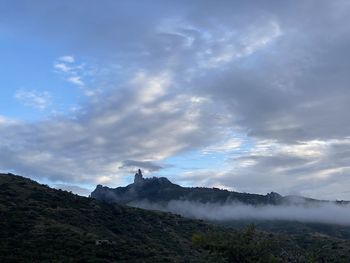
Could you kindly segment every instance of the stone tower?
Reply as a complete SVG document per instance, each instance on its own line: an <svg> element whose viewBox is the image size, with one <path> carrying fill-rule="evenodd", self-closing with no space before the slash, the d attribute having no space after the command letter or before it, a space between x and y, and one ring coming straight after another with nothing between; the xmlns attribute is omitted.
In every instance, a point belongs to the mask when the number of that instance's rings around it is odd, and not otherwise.
<svg viewBox="0 0 350 263"><path fill-rule="evenodd" d="M140 169L137 170L139 171L135 174L134 181L135 184L140 183L143 181L143 177L142 173Z"/></svg>

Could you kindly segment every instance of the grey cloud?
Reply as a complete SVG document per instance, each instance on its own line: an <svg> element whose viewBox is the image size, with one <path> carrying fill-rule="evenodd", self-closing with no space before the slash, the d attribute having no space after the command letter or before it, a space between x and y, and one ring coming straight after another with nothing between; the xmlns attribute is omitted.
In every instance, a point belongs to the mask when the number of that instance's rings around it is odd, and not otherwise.
<svg viewBox="0 0 350 263"><path fill-rule="evenodd" d="M162 166L150 161L142 161L130 160L126 160L122 162L122 166L119 168L131 168L129 167L136 168L140 168L145 169L152 172L154 171L158 171L164 168Z"/></svg>
<svg viewBox="0 0 350 263"><path fill-rule="evenodd" d="M322 199L328 199L332 200L341 199L349 200L349 193L350 179L348 175L350 171L349 162L350 155L349 150L349 140L329 142L321 147L314 149L299 148L298 152L293 152L294 148L304 146L299 144L293 146L287 145L292 149L282 150L283 145L278 145L276 150L262 153L247 153L243 156L232 158L227 161L228 170L220 173L220 176L215 176L217 172L215 170L201 171L196 172L191 175L185 174L178 178L182 181L192 182L190 184L208 186L219 185L233 189L237 191L255 193L265 194L272 191L276 191L284 195L293 194L297 194Z"/></svg>
<svg viewBox="0 0 350 263"><path fill-rule="evenodd" d="M308 4L300 4L298 10L302 7L302 12L296 13L295 7L291 9L291 14L287 15L284 9L270 14L281 26L282 34L271 48L262 49L255 58L254 65L249 62L250 57L240 60L240 65L233 65L215 78L208 77L204 90L213 96L215 100L224 103L236 118L232 122L246 128L250 135L261 138L276 139L286 142L294 142L301 140L340 138L347 136L350 132L348 128L349 116L345 113L350 109L347 101L349 76L348 72L349 62L344 55L349 52L350 31L343 26L349 22L344 10L339 9L339 3L321 2L317 9L318 15L314 15L315 7ZM345 9L350 8L346 4Z"/></svg>

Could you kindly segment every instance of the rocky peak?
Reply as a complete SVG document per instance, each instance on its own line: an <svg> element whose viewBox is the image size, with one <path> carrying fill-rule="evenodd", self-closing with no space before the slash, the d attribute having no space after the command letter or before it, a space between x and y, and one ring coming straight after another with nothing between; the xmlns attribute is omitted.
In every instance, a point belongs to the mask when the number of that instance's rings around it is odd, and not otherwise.
<svg viewBox="0 0 350 263"><path fill-rule="evenodd" d="M138 171L135 175L134 178L134 182L135 184L139 184L139 183L143 182L144 178L143 180L143 175L141 170L139 168Z"/></svg>
<svg viewBox="0 0 350 263"><path fill-rule="evenodd" d="M267 194L266 197L273 200L277 200L282 198L283 197L279 194L275 192L271 192Z"/></svg>

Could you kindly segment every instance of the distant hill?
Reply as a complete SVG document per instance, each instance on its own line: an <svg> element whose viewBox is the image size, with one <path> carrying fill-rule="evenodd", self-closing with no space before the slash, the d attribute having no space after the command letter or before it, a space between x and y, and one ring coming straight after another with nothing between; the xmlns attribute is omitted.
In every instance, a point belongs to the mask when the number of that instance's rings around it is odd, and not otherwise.
<svg viewBox="0 0 350 263"><path fill-rule="evenodd" d="M215 188L193 187L182 187L169 181L167 178L163 177L143 178L141 170L139 170L135 175L134 183L124 187L110 188L102 185L98 185L95 190L91 193L91 197L110 203L116 202L117 203L126 204L138 201L145 201L162 203L163 202L168 202L172 200L182 200L199 202L204 203L222 203L239 202L244 204L257 205L288 205L303 204L307 203L311 204L320 203L327 203L331 201L318 200L299 196L281 196L280 194L273 192L263 195L246 193L242 193ZM340 201L337 203L347 203L346 201Z"/></svg>
<svg viewBox="0 0 350 263"><path fill-rule="evenodd" d="M221 225L233 227L239 229L253 223L260 229L285 234L302 235L306 233L318 235L319 234L350 240L350 226L328 223L323 223L317 220L317 216L315 215L315 222L309 221L285 220L276 219L270 220L256 218L256 219L226 220L208 219L207 215L201 216L192 216L197 213L191 212L201 205L205 208L209 204L215 204L207 207L208 213L214 214L212 208L223 206L233 204L237 203L254 207L270 206L286 208L290 207L297 212L299 210L294 208L304 206L306 211L310 208L316 208L322 206L338 206L346 208L349 203L348 201L336 201L336 202L307 198L299 196L282 196L278 193L272 192L265 195L242 193L214 188L192 187L182 187L169 181L167 178L143 178L141 171L135 174L135 182L125 187L111 188L99 185L96 188L91 194L92 197L108 203L120 203L152 210L168 211L189 217L206 219L213 223ZM251 213L256 212L251 209ZM328 212L326 208L324 213Z"/></svg>
<svg viewBox="0 0 350 263"><path fill-rule="evenodd" d="M99 200L111 203L112 202L127 204L134 201L145 200L152 202L167 202L173 200L184 200L204 202L217 202L222 203L235 200L246 203L253 204L275 204L280 202L282 198L278 193L272 193L265 196L261 195L251 194L232 192L215 188L204 188L196 187L194 188L184 187L174 184L164 177L143 178L140 170L135 175L134 183L131 184L125 187L118 187L114 189L105 186L99 185L95 189L90 196Z"/></svg>

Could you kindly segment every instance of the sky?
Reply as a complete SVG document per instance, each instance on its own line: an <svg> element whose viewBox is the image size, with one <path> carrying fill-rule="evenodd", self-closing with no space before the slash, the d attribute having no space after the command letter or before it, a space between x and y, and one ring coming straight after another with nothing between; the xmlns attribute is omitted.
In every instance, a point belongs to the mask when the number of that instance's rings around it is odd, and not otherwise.
<svg viewBox="0 0 350 263"><path fill-rule="evenodd" d="M131 183L136 169L141 168L146 176L165 176L177 184L188 186L218 187L236 191L265 194L272 191L285 195L300 195L322 199L350 199L350 59L350 2L346 0L295 0L277 1L269 0L225 1L193 0L181 1L153 0L87 1L1 0L0 8L0 171L19 174L49 185L86 195L98 184L114 187Z"/></svg>

